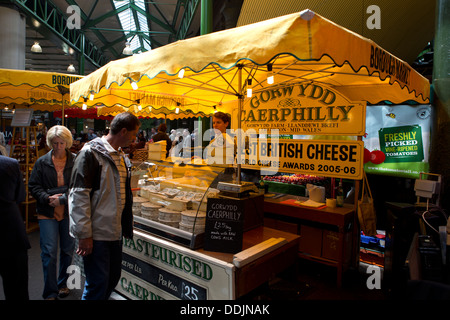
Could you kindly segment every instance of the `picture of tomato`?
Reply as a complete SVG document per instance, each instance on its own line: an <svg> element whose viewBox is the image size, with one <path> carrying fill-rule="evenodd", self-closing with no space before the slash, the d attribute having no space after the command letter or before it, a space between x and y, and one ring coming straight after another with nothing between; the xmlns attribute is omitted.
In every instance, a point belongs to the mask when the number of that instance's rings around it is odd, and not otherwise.
<svg viewBox="0 0 450 320"><path fill-rule="evenodd" d="M364 164L370 161L371 159L371 154L370 150L369 150L366 148L364 148L364 160L363 158L364 163L363 161Z"/></svg>
<svg viewBox="0 0 450 320"><path fill-rule="evenodd" d="M380 164L384 162L386 158L386 156L382 151L378 150L373 150L370 154L370 161L375 164Z"/></svg>

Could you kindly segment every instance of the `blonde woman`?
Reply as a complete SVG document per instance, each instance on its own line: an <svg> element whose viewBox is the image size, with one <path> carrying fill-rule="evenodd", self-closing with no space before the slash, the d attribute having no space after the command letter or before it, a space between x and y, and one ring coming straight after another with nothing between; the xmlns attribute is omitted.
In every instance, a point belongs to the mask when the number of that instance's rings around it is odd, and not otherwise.
<svg viewBox="0 0 450 320"><path fill-rule="evenodd" d="M37 202L36 207L40 230L40 236L41 256L44 274L44 285L43 298L47 300L53 300L67 296L70 292L66 284L68 276L67 269L71 264L74 248L74 239L69 235L68 198L68 188L74 159L74 155L69 150L73 142L71 132L64 126L56 125L49 129L46 136L46 143L51 150L36 161L29 179L29 190ZM59 242L59 275L57 275L58 240Z"/></svg>

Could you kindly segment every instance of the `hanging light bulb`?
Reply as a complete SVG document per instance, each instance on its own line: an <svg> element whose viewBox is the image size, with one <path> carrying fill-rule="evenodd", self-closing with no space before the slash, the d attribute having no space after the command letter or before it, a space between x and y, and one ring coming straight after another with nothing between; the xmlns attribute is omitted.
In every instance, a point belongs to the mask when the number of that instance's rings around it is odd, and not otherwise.
<svg viewBox="0 0 450 320"><path fill-rule="evenodd" d="M267 75L268 76L267 79L267 83L269 84L273 84L274 82L274 76L272 70L272 64L268 64L267 67L268 72Z"/></svg>
<svg viewBox="0 0 450 320"><path fill-rule="evenodd" d="M87 104L86 103L87 99L85 98L84 97L84 102L82 106L82 110L87 110Z"/></svg>
<svg viewBox="0 0 450 320"><path fill-rule="evenodd" d="M123 50L122 54L124 55L128 55L128 56L133 54L133 52L130 46L130 42L127 41L125 44L125 48Z"/></svg>
<svg viewBox="0 0 450 320"><path fill-rule="evenodd" d="M251 84L252 86L252 81L253 80L249 79L247 81L247 97L250 98L252 97L252 89Z"/></svg>
<svg viewBox="0 0 450 320"><path fill-rule="evenodd" d="M140 103L140 99L137 99L136 102L138 105L138 110L141 111L142 109L142 107Z"/></svg>
<svg viewBox="0 0 450 320"><path fill-rule="evenodd" d="M91 91L89 98L89 100L93 101L94 99L94 93Z"/></svg>
<svg viewBox="0 0 450 320"><path fill-rule="evenodd" d="M75 72L76 71L74 65L72 64L70 64L67 69L68 72Z"/></svg>
<svg viewBox="0 0 450 320"><path fill-rule="evenodd" d="M42 49L41 46L40 46L38 41L35 41L31 48L31 52L36 53L42 53Z"/></svg>
<svg viewBox="0 0 450 320"><path fill-rule="evenodd" d="M181 69L178 74L178 76L181 80L183 78L185 73L185 69Z"/></svg>
<svg viewBox="0 0 450 320"><path fill-rule="evenodd" d="M137 90L138 88L138 86L136 82L132 81L131 84L131 88L132 86L133 90Z"/></svg>

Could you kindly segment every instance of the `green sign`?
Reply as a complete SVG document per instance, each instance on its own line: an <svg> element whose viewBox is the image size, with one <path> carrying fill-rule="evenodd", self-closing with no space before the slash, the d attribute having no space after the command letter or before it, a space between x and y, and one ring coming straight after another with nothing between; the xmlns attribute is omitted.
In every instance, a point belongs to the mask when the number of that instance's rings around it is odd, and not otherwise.
<svg viewBox="0 0 450 320"><path fill-rule="evenodd" d="M381 128L379 131L380 148L386 155L385 163L410 162L420 162L424 160L422 133L421 127L417 125L407 126L385 128Z"/></svg>
<svg viewBox="0 0 450 320"><path fill-rule="evenodd" d="M366 173L396 176L416 179L419 178L420 172L429 172L429 154L431 139L431 131L433 108L429 105L375 105L373 106L367 106L366 133L363 139L365 148L371 153L371 160L365 162L364 169Z"/></svg>

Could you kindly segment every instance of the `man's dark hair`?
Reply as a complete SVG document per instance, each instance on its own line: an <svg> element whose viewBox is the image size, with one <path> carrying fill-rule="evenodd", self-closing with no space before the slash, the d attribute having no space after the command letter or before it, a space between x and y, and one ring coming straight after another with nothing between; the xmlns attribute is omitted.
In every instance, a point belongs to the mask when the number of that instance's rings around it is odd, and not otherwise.
<svg viewBox="0 0 450 320"><path fill-rule="evenodd" d="M119 114L115 116L111 123L110 130L111 134L115 135L115 134L119 133L121 129L126 128L128 132L129 131L132 131L136 129L136 128L140 126L140 122L138 118L134 115L133 114L128 112L124 112Z"/></svg>
<svg viewBox="0 0 450 320"><path fill-rule="evenodd" d="M215 113L214 112L213 117L220 119L225 123L230 123L231 120L229 115L223 112L219 112L221 111Z"/></svg>
<svg viewBox="0 0 450 320"><path fill-rule="evenodd" d="M167 128L166 124L165 123L161 123L158 127L158 131L166 132Z"/></svg>

